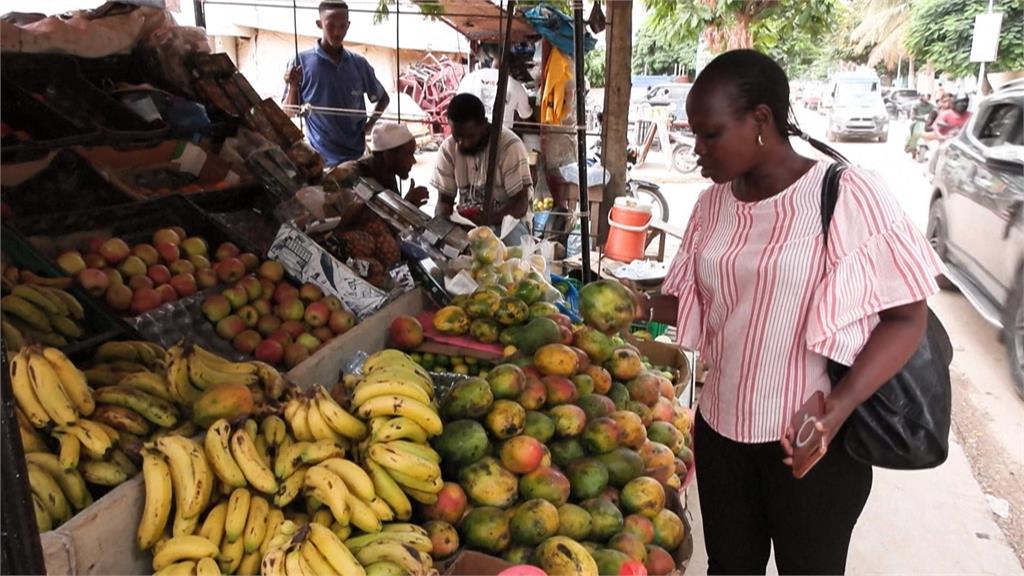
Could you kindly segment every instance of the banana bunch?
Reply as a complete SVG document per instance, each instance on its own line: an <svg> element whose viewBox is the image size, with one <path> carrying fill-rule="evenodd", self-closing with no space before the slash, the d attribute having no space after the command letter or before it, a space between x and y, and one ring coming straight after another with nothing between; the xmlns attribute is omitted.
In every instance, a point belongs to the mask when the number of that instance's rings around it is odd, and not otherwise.
<svg viewBox="0 0 1024 576"><path fill-rule="evenodd" d="M400 516L408 519L412 512L407 499L399 499L400 506L394 508L395 495L378 494L376 484L370 474L356 463L340 457L331 457L309 468L305 473L303 481L303 492L314 500L317 505L325 507L330 511L333 522L328 523L329 518L323 515L323 524L333 525L336 521L340 527L350 525L366 533L380 533L385 522L389 522ZM319 510L314 510L314 520L319 513Z"/></svg>
<svg viewBox="0 0 1024 576"><path fill-rule="evenodd" d="M34 342L49 346L61 347L82 338L85 333L81 325L84 318L84 309L74 296L59 288L45 285L17 284L11 289L11 293L0 299L2 310L2 335L8 351L16 351L23 346Z"/></svg>
<svg viewBox="0 0 1024 576"><path fill-rule="evenodd" d="M399 520L407 520L411 514L410 498L426 505L437 502L437 494L443 486L440 465L441 458L428 443L428 438L442 433L442 424L433 401L434 393L432 381L428 373L402 352L395 350L384 350L370 356L363 365L364 376L352 387L351 404L355 413L369 422L370 434L358 447L358 452L372 479L379 495L391 506Z"/></svg>
<svg viewBox="0 0 1024 576"><path fill-rule="evenodd" d="M299 525L292 521L286 521L281 524L271 540L269 548L261 563L261 573L266 576L302 576L315 574L319 576L367 576L363 566L337 535L328 528L314 522L304 525Z"/></svg>
<svg viewBox="0 0 1024 576"><path fill-rule="evenodd" d="M385 524L381 532L359 536L345 540L344 544L353 553L369 575L380 574L427 573L432 572L432 560L433 544L426 530L418 525L406 523Z"/></svg>
<svg viewBox="0 0 1024 576"><path fill-rule="evenodd" d="M32 452L26 454L26 460L29 484L35 511L37 527L40 533L53 529L69 519L75 513L94 502L82 474L74 467L69 468L63 465L56 455L45 452Z"/></svg>
<svg viewBox="0 0 1024 576"><path fill-rule="evenodd" d="M177 344L167 350L166 363L166 377L169 395L179 405L190 406L207 390L220 384L243 384L250 387L257 401L280 398L288 385L286 380L274 367L260 361L234 362L227 360L195 343L186 342Z"/></svg>
<svg viewBox="0 0 1024 576"><path fill-rule="evenodd" d="M44 348L37 345L22 348L11 358L10 365L11 384L17 405L34 428L44 428L52 424L63 427L73 425L83 416L90 416L95 409L94 397L85 377L58 348Z"/></svg>
<svg viewBox="0 0 1024 576"><path fill-rule="evenodd" d="M293 437L300 442L307 442L321 440L332 441L344 446L348 445L349 441L360 441L367 437L367 428L365 424L342 408L321 385L316 385L310 392L293 397L284 404L283 415L289 426Z"/></svg>

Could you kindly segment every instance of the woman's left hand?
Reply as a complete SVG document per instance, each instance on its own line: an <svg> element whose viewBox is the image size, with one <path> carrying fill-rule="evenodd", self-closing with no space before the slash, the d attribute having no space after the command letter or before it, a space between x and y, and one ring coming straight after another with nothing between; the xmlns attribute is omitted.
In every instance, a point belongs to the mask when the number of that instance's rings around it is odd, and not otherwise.
<svg viewBox="0 0 1024 576"><path fill-rule="evenodd" d="M825 437L826 447L830 444L835 435L852 413L853 409L847 407L844 402L830 395L825 401L825 412L816 420L815 429ZM781 443L785 455L783 462L789 466L793 466L793 443L795 436L795 429L790 425Z"/></svg>

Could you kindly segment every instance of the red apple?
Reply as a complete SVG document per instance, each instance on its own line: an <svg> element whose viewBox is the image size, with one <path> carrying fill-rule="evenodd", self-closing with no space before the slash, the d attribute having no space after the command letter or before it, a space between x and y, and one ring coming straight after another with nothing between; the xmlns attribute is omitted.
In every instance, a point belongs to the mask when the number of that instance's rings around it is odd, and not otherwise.
<svg viewBox="0 0 1024 576"><path fill-rule="evenodd" d="M284 268L279 262L268 260L260 264L258 271L260 277L276 283L282 281L284 274Z"/></svg>
<svg viewBox="0 0 1024 576"><path fill-rule="evenodd" d="M122 275L128 277L143 275L147 275L147 264L142 259L137 256L128 256L121 261L118 268Z"/></svg>
<svg viewBox="0 0 1024 576"><path fill-rule="evenodd" d="M65 275L70 276L75 276L87 267L84 259L81 253L76 250L72 250L60 254L57 259L57 263Z"/></svg>
<svg viewBox="0 0 1024 576"><path fill-rule="evenodd" d="M273 311L273 307L269 299L263 298L251 303L256 309L259 313L261 317L263 316L272 315Z"/></svg>
<svg viewBox="0 0 1024 576"><path fill-rule="evenodd" d="M155 285L149 277L144 275L140 275L138 276L133 276L128 279L128 286L134 290L138 290L144 288L154 288Z"/></svg>
<svg viewBox="0 0 1024 576"><path fill-rule="evenodd" d="M99 253L105 260L111 263L119 263L130 255L130 249L127 243L123 240L119 238L112 238L104 242L100 248Z"/></svg>
<svg viewBox="0 0 1024 576"><path fill-rule="evenodd" d="M152 280L155 285L159 285L167 283L171 279L171 274L168 268L161 264L149 266L147 273L148 277Z"/></svg>
<svg viewBox="0 0 1024 576"><path fill-rule="evenodd" d="M168 268L172 274L176 275L187 274L194 274L197 267L187 260L180 259L168 265Z"/></svg>
<svg viewBox="0 0 1024 576"><path fill-rule="evenodd" d="M243 263L236 258L229 258L218 263L215 267L218 277L223 283L235 283L243 277L245 273L245 268Z"/></svg>
<svg viewBox="0 0 1024 576"><path fill-rule="evenodd" d="M283 360L284 352L284 346L278 341L270 339L265 339L254 349L254 355L256 359L271 365L277 365Z"/></svg>
<svg viewBox="0 0 1024 576"><path fill-rule="evenodd" d="M336 334L340 335L345 333L351 329L356 325L357 321L356 317L346 310L339 310L331 313L328 323L328 327Z"/></svg>
<svg viewBox="0 0 1024 576"><path fill-rule="evenodd" d="M161 241L155 244L155 247L161 258L165 263L172 263L180 259L180 251L177 244L165 241Z"/></svg>
<svg viewBox="0 0 1024 576"><path fill-rule="evenodd" d="M77 279L80 285L92 296L98 298L104 295L109 286L109 278L103 271L95 268L87 268L79 272Z"/></svg>
<svg viewBox="0 0 1024 576"><path fill-rule="evenodd" d="M173 226L169 228L174 231L179 239L179 243L185 240L188 236L188 235L184 228L180 226Z"/></svg>
<svg viewBox="0 0 1024 576"><path fill-rule="evenodd" d="M110 238L103 235L103 237L96 237L88 239L85 243L85 254L99 254L100 250L105 242Z"/></svg>
<svg viewBox="0 0 1024 576"><path fill-rule="evenodd" d="M247 293L250 301L255 301L263 296L263 288L259 279L252 275L248 275L239 280L239 285L243 287Z"/></svg>
<svg viewBox="0 0 1024 576"><path fill-rule="evenodd" d="M305 307L300 299L292 297L285 300L278 305L277 314L282 320L291 320L298 321L304 318Z"/></svg>
<svg viewBox="0 0 1024 576"><path fill-rule="evenodd" d="M159 260L159 254L153 245L147 244L139 244L131 248L131 254L140 258L149 266L157 264Z"/></svg>
<svg viewBox="0 0 1024 576"><path fill-rule="evenodd" d="M233 242L224 242L218 246L214 254L215 259L219 262L228 258L236 257L240 254L240 250Z"/></svg>
<svg viewBox="0 0 1024 576"><path fill-rule="evenodd" d="M325 343L333 339L336 335L326 326L321 326L312 330L312 334L319 340L323 343Z"/></svg>
<svg viewBox="0 0 1024 576"><path fill-rule="evenodd" d="M291 320L287 320L282 323L281 328L287 332L293 339L304 333L306 329L302 322Z"/></svg>
<svg viewBox="0 0 1024 576"><path fill-rule="evenodd" d="M293 338L291 334L287 331L283 329L278 329L272 333L266 338L276 341L282 344L282 346L286 346L293 343Z"/></svg>
<svg viewBox="0 0 1024 576"><path fill-rule="evenodd" d="M205 317L211 322L215 323L230 315L232 310L231 303L222 295L211 295L205 299L201 306L201 309Z"/></svg>
<svg viewBox="0 0 1024 576"><path fill-rule="evenodd" d="M291 298L299 298L298 289L286 282L278 283L273 293L273 299L275 303L279 304L285 300Z"/></svg>
<svg viewBox="0 0 1024 576"><path fill-rule="evenodd" d="M217 322L216 329L217 334L222 338L226 340L233 340L239 334L246 329L245 324L239 316L235 315L230 315L223 318Z"/></svg>
<svg viewBox="0 0 1024 576"><path fill-rule="evenodd" d="M270 299L272 298L276 287L276 284L266 279L260 278L261 290L261 297L265 298Z"/></svg>
<svg viewBox="0 0 1024 576"><path fill-rule="evenodd" d="M304 346L312 352L316 350L322 344L320 340L311 334L307 332L300 335L295 339L296 343Z"/></svg>
<svg viewBox="0 0 1024 576"><path fill-rule="evenodd" d="M104 268L103 271L107 276L109 281L109 285L112 286L116 284L124 284L124 280L123 277L119 271L113 268Z"/></svg>
<svg viewBox="0 0 1024 576"><path fill-rule="evenodd" d="M189 256L198 255L205 255L208 251L208 246L205 240L199 237L189 237L181 242L180 246L184 253Z"/></svg>
<svg viewBox="0 0 1024 576"><path fill-rule="evenodd" d="M130 310L133 315L139 315L155 308L161 305L163 301L161 294L151 288L142 287L134 291Z"/></svg>
<svg viewBox="0 0 1024 576"><path fill-rule="evenodd" d="M323 292L319 286L311 283L304 283L298 292L301 299L308 303L318 301L323 298Z"/></svg>
<svg viewBox="0 0 1024 576"><path fill-rule="evenodd" d="M248 303L248 299L244 290L236 286L224 290L222 294L231 304L233 309L237 310L244 306Z"/></svg>
<svg viewBox="0 0 1024 576"><path fill-rule="evenodd" d="M241 317L247 328L255 328L260 320L259 312L252 305L246 305L237 310L236 314Z"/></svg>
<svg viewBox="0 0 1024 576"><path fill-rule="evenodd" d="M122 284L115 284L108 287L105 298L108 305L115 310L121 312L129 310L133 297L133 291L128 287Z"/></svg>
<svg viewBox="0 0 1024 576"><path fill-rule="evenodd" d="M259 268L260 262L259 257L255 254L246 252L237 257L243 262L247 272L255 272Z"/></svg>
<svg viewBox="0 0 1024 576"><path fill-rule="evenodd" d="M83 259L87 267L100 269L105 268L109 265L107 262L102 256L97 253L89 253L85 255L84 254Z"/></svg>
<svg viewBox="0 0 1024 576"><path fill-rule="evenodd" d="M315 328L324 326L327 324L331 314L325 303L319 301L315 301L307 305L304 314L304 320L311 326Z"/></svg>
<svg viewBox="0 0 1024 576"><path fill-rule="evenodd" d="M261 343L262 339L259 333L251 329L249 330L245 330L235 336L232 342L235 349L244 354L251 354L260 343Z"/></svg>
<svg viewBox="0 0 1024 576"><path fill-rule="evenodd" d="M156 288L157 293L161 296L162 303L172 302L178 299L179 295L173 286L169 284L163 284Z"/></svg>
<svg viewBox="0 0 1024 576"><path fill-rule="evenodd" d="M343 303L335 296L331 295L324 298L323 301L330 311L332 312L344 309Z"/></svg>
<svg viewBox="0 0 1024 576"><path fill-rule="evenodd" d="M177 245L182 239L175 230L169 228L165 228L156 231L153 236L153 245L155 246L163 242L165 242Z"/></svg>
<svg viewBox="0 0 1024 576"><path fill-rule="evenodd" d="M174 275L169 282L181 297L187 297L196 293L198 289L197 282L194 276L188 273Z"/></svg>
<svg viewBox="0 0 1024 576"><path fill-rule="evenodd" d="M200 289L206 289L217 285L219 281L215 271L211 268L202 268L196 270L195 275L197 283Z"/></svg>
<svg viewBox="0 0 1024 576"><path fill-rule="evenodd" d="M270 336L280 330L282 322L278 317L271 315L264 315L259 318L257 324L257 328L260 333L266 336Z"/></svg>
<svg viewBox="0 0 1024 576"><path fill-rule="evenodd" d="M192 255L187 257L188 261L193 264L196 269L210 268L214 267L206 255Z"/></svg>
<svg viewBox="0 0 1024 576"><path fill-rule="evenodd" d="M310 352L308 348L298 343L293 343L286 346L284 350L284 362L287 368L292 368L299 364L310 356Z"/></svg>

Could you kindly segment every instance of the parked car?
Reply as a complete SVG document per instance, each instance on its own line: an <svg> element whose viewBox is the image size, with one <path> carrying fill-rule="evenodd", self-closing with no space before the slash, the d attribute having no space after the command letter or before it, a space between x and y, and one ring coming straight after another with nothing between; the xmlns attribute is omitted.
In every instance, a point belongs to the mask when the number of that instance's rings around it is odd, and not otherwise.
<svg viewBox="0 0 1024 576"><path fill-rule="evenodd" d="M939 156L934 181L927 232L934 248L946 264L948 272L942 282L946 288L957 286L983 317L1002 329L1012 373L1019 393L1024 397L1024 213L1024 145L1022 139L1024 120L1024 82L1016 82L981 100L977 111L962 131L948 143Z"/></svg>
<svg viewBox="0 0 1024 576"><path fill-rule="evenodd" d="M912 110L920 98L920 94L915 89L894 89L883 99L886 103L886 107L889 112L891 117L895 118L903 116L909 118Z"/></svg>
<svg viewBox="0 0 1024 576"><path fill-rule="evenodd" d="M856 93L872 93L879 95L882 88L879 77L873 70L859 70L857 71L843 72L835 74L829 78L819 107L829 110L833 107L837 99L843 96Z"/></svg>
<svg viewBox="0 0 1024 576"><path fill-rule="evenodd" d="M827 141L834 142L845 137L873 138L881 142L886 142L888 138L889 124L889 117L880 95L876 92L851 92L839 93L835 99L829 114L828 126L826 132Z"/></svg>

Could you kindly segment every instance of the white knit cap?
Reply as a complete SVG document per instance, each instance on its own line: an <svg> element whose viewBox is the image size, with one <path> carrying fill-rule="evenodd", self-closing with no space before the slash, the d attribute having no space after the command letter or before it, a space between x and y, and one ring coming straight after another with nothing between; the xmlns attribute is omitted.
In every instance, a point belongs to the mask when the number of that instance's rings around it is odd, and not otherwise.
<svg viewBox="0 0 1024 576"><path fill-rule="evenodd" d="M377 152L395 149L415 139L409 129L403 124L392 122L380 122L373 127L371 138L371 151Z"/></svg>

